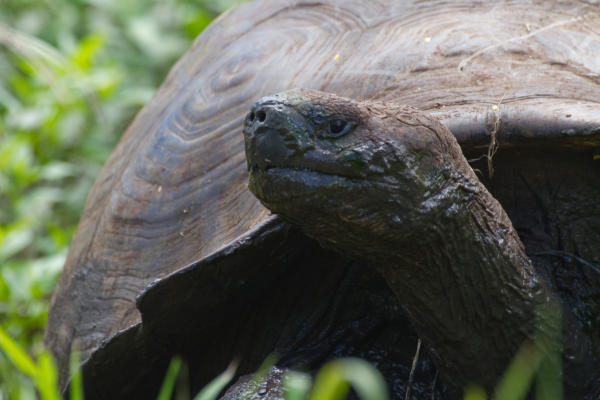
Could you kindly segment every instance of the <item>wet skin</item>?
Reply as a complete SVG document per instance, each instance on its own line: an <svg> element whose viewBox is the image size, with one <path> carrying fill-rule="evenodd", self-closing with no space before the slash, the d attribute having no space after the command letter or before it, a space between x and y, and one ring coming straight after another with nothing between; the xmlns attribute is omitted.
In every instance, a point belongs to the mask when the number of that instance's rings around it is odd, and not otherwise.
<svg viewBox="0 0 600 400"><path fill-rule="evenodd" d="M309 236L344 256L366 261L382 273L447 380L459 390L472 382L479 384L491 392L511 359L524 341L537 339L545 351L553 351L558 342L559 329L541 315L539 311L555 304L555 297L535 272L519 238L504 210L479 181L466 161L454 136L437 120L411 107L385 103L361 102L311 90L297 89L259 100L245 119L244 130L250 189L266 207L298 226ZM566 336L577 340L565 340L567 375L588 367L588 342L582 338L576 323L570 323ZM576 396L592 389L579 387L570 388L566 378L567 390Z"/></svg>

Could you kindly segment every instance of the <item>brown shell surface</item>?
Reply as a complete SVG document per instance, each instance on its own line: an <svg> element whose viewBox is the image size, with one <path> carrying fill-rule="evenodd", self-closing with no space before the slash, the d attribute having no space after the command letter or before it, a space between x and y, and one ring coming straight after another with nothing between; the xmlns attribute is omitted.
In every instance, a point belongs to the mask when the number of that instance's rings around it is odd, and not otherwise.
<svg viewBox="0 0 600 400"><path fill-rule="evenodd" d="M463 143L487 144L489 131L499 117L503 124L498 138L505 143L540 136L554 138L575 136L586 145L598 145L600 105L600 18L598 6L584 2L508 1L500 2L343 0L335 1L294 0L288 1L263 0L244 4L220 17L195 42L193 46L175 66L154 98L141 110L110 157L92 189L51 305L45 341L58 356L63 373L72 344L82 349L84 359L106 339L141 320L134 299L150 283L220 250L266 219L270 214L247 189L247 174L241 125L249 106L261 96L296 87L313 88L353 98L392 101L428 110L438 116Z"/></svg>

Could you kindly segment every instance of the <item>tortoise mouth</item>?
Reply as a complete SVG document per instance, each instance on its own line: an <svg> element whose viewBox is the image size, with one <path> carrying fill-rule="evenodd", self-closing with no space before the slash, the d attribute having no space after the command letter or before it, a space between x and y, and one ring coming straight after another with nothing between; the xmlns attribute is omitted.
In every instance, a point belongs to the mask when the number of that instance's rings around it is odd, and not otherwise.
<svg viewBox="0 0 600 400"><path fill-rule="evenodd" d="M261 164L255 163L249 168L250 176L261 179L267 180L271 178L279 180L285 180L290 182L295 181L310 185L314 187L320 185L327 186L335 183L339 184L345 181L344 186L351 184L358 184L363 185L369 183L378 183L377 180L371 179L367 177L361 177L337 171L329 171L312 167L303 163L282 164L278 163L267 163Z"/></svg>
<svg viewBox="0 0 600 400"><path fill-rule="evenodd" d="M332 179L336 180L357 181L367 181L367 180L335 173L327 172L306 166L296 165L289 165L269 164L261 166L256 164L250 168L251 176L269 179L269 177L278 178L288 178L288 180L293 181L297 180L305 182L308 179L315 182L313 183L321 182L325 184L327 183L331 183Z"/></svg>
<svg viewBox="0 0 600 400"><path fill-rule="evenodd" d="M300 157L283 160L279 159L274 161L267 158L255 159L248 163L249 177L249 189L262 201L268 203L285 201L304 197L304 200L315 197L326 197L337 196L336 191L341 191L350 196L354 196L369 188L375 188L379 191L387 193L402 191L401 186L393 176L364 174L357 174L355 170L345 170L334 165L327 164L322 165Z"/></svg>
<svg viewBox="0 0 600 400"><path fill-rule="evenodd" d="M285 209L291 205L306 206L312 203L311 209L315 204L322 205L331 201L336 201L340 204L350 202L354 199L362 197L362 193L373 191L380 193L389 193L398 191L397 185L383 181L355 177L295 166L268 165L263 167L257 166L250 168L248 188L257 196L266 207L277 213L281 213L279 205L284 205Z"/></svg>

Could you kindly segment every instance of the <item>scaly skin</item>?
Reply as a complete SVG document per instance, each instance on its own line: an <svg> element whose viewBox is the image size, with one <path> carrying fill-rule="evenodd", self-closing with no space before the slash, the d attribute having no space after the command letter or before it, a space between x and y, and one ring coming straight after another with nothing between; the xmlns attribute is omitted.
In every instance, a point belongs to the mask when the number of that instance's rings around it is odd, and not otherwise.
<svg viewBox="0 0 600 400"><path fill-rule="evenodd" d="M343 255L367 261L384 275L448 382L459 389L474 382L491 391L521 345L528 340L535 340L546 352L558 342L559 329L539 312L555 304L554 296L536 273L513 226L501 206L479 181L466 161L454 136L437 120L411 107L383 103L361 102L311 90L297 89L262 99L256 103L244 123L246 151L250 174L249 187L265 206L301 227L306 234Z"/></svg>

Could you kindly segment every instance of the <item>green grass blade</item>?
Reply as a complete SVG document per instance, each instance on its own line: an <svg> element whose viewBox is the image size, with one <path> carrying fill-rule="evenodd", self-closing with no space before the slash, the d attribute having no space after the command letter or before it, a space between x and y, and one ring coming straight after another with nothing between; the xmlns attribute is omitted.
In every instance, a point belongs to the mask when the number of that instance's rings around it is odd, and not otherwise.
<svg viewBox="0 0 600 400"><path fill-rule="evenodd" d="M486 392L481 386L475 385L469 385L465 391L464 398L464 400L487 400L487 396Z"/></svg>
<svg viewBox="0 0 600 400"><path fill-rule="evenodd" d="M561 305L555 300L542 309L538 318L538 323L547 334L539 338L537 344L546 350L546 354L539 367L536 382L536 400L562 400L563 396L562 365L562 353L563 345L562 330L563 322Z"/></svg>
<svg viewBox="0 0 600 400"><path fill-rule="evenodd" d="M505 372L500 382L495 391L494 400L520 400L525 398L528 392L536 372L542 360L543 356L534 343L530 342L526 342L521 348Z"/></svg>
<svg viewBox="0 0 600 400"><path fill-rule="evenodd" d="M181 358L175 356L171 361L166 373L165 377L158 396L156 400L170 400L181 366L182 362Z"/></svg>
<svg viewBox="0 0 600 400"><path fill-rule="evenodd" d="M39 359L38 375L35 380L35 383L43 400L60 400L61 398L60 392L58 386L58 377L57 368L52 356L49 352L45 351L40 354Z"/></svg>
<svg viewBox="0 0 600 400"><path fill-rule="evenodd" d="M17 368L23 373L33 379L37 377L38 373L38 369L35 363L23 349L0 327L0 348Z"/></svg>
<svg viewBox="0 0 600 400"><path fill-rule="evenodd" d="M70 400L84 400L83 383L81 370L80 365L80 355L78 351L74 350L71 354L70 363Z"/></svg>
<svg viewBox="0 0 600 400"><path fill-rule="evenodd" d="M327 364L320 369L316 377L314 386L309 400L341 400L345 398L349 390L350 386L344 377L343 372L339 365L332 363Z"/></svg>
<svg viewBox="0 0 600 400"><path fill-rule="evenodd" d="M238 363L234 361L228 366L226 370L214 379L201 390L194 398L194 400L214 400L233 378L237 369L237 365Z"/></svg>
<svg viewBox="0 0 600 400"><path fill-rule="evenodd" d="M539 369L536 381L536 400L563 400L563 382L561 378L561 358L559 353L554 359L547 359L542 362Z"/></svg>
<svg viewBox="0 0 600 400"><path fill-rule="evenodd" d="M315 379L315 384L310 399L313 400L342 400L346 396L351 385L362 400L388 400L387 388L386 384L382 376L376 368L366 361L355 358L346 358L327 363L319 372Z"/></svg>
<svg viewBox="0 0 600 400"><path fill-rule="evenodd" d="M278 356L275 354L270 354L262 363L259 367L246 387L244 393L239 400L247 400L251 398L257 391L261 383L269 373L271 369L276 363L278 360Z"/></svg>
<svg viewBox="0 0 600 400"><path fill-rule="evenodd" d="M307 399L310 389L312 382L310 375L304 373L293 371L288 371L285 375L283 380L284 396L284 400L303 400Z"/></svg>

